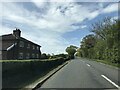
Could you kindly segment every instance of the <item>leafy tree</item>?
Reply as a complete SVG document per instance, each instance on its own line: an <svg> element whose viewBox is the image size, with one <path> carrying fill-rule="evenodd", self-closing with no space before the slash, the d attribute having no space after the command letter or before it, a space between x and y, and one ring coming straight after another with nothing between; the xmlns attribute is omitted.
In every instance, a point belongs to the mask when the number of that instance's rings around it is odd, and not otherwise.
<svg viewBox="0 0 120 90"><path fill-rule="evenodd" d="M94 47L94 58L99 59L103 59L104 57L103 58L104 53L103 53L105 50L106 46L106 42L100 39L98 39Z"/></svg>
<svg viewBox="0 0 120 90"><path fill-rule="evenodd" d="M78 51L80 55L80 56L84 57L93 58L97 59L108 60L114 63L120 63L120 55L117 54L120 52L120 26L119 28L120 24L120 20L111 20L111 18L106 18L101 21L97 21L99 22L93 24L92 27L91 31L95 34L93 35L89 35L85 36L81 42L80 50L78 50Z"/></svg>
<svg viewBox="0 0 120 90"><path fill-rule="evenodd" d="M94 56L90 54L94 52L93 46L94 47L96 43L96 37L92 34L89 35L85 36L82 40L81 44L80 48L81 47L79 51L78 51L82 57L87 57L92 58Z"/></svg>
<svg viewBox="0 0 120 90"><path fill-rule="evenodd" d="M81 48L78 48L76 52L76 56L81 57L82 57Z"/></svg>
<svg viewBox="0 0 120 90"><path fill-rule="evenodd" d="M103 21L95 23L93 28L92 31L93 32L97 35L95 36L98 36L98 38L96 39L100 40L96 43L104 42L100 44L99 43L99 47L97 43L97 48L101 50L98 50L96 51L101 53L98 54L99 56L98 60L99 59L111 60L111 61L116 63L120 62L119 60L118 62L119 58L119 54L118 56L119 48L118 50L120 42L119 40L120 32L119 28L120 22L119 20L115 20L111 21L111 18L105 18ZM101 40L98 39L102 38L101 39ZM101 49L100 48L101 46ZM104 55L101 55L102 54Z"/></svg>
<svg viewBox="0 0 120 90"><path fill-rule="evenodd" d="M74 57L74 55L76 52L77 47L72 45L70 45L70 46L66 48L66 51L71 59L75 58Z"/></svg>
<svg viewBox="0 0 120 90"><path fill-rule="evenodd" d="M92 34L85 36L82 41L81 44L82 47L85 48L83 47L90 49L88 48L94 47L96 40L95 41L95 36Z"/></svg>

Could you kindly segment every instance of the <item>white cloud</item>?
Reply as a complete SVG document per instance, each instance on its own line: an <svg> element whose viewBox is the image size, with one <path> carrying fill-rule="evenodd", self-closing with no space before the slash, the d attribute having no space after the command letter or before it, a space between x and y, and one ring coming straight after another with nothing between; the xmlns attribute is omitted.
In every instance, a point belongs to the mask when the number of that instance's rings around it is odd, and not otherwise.
<svg viewBox="0 0 120 90"><path fill-rule="evenodd" d="M1 0L0 2L32 2L30 1L35 2L47 2L45 1L50 2L119 2L119 0Z"/></svg>
<svg viewBox="0 0 120 90"><path fill-rule="evenodd" d="M22 7L18 7L17 5L11 3L7 4L5 3L3 10L4 11L3 14L3 18L5 18L9 20L24 24L25 24L36 27L40 29L49 29L51 31L55 31L61 33L70 32L68 31L73 31L75 27L71 26L71 24L81 22L87 18L89 19L93 19L94 18L98 15L99 15L98 11L92 12L86 7L85 7L81 5L76 5L73 3L51 3L51 4L46 14L41 16L43 17L42 18L38 18L36 17L36 13L40 15L42 13L33 12L32 14L31 12L27 10ZM61 13L61 11L64 11L64 13ZM62 7L63 8L58 8L58 7ZM68 8L65 10L63 9ZM36 22L38 23L33 23ZM82 14L81 12L82 10ZM17 12L18 11L20 12ZM76 27L77 29L77 26Z"/></svg>
<svg viewBox="0 0 120 90"><path fill-rule="evenodd" d="M89 20L93 19L99 15L101 13L99 12L101 11L97 10L92 12L89 14Z"/></svg>
<svg viewBox="0 0 120 90"><path fill-rule="evenodd" d="M24 32L24 29L22 32L23 37L41 45L42 47L42 52L54 53L63 52L64 52L66 47L70 44L70 42L65 40L62 36L65 33L73 31L77 29L84 28L88 27L86 25L80 26L82 27L73 25L71 24L77 23L81 23L86 19L90 20L95 18L96 17L102 12L106 13L107 7L105 8L103 12L100 10L95 10L93 11L92 7L91 7L69 2L66 3L64 2L59 3L57 2L50 3L48 7L42 0L39 3L32 0L32 1L38 8L39 9L43 8L47 8L44 14L41 13L43 12L31 11L30 11L19 5L16 5L16 3L3 3L3 12L0 13L4 21L5 20L12 21L12 23L18 23L18 24L26 26L25 29L29 32ZM4 27L4 29L1 29L0 32L3 32L1 34L12 33L12 28ZM108 12L111 12L113 11L116 10L112 8L112 10ZM114 7L116 6L112 5L110 6L116 8ZM31 26L32 27L31 30L29 30ZM29 27L29 29L26 28ZM3 30L5 31L2 31Z"/></svg>
<svg viewBox="0 0 120 90"><path fill-rule="evenodd" d="M87 27L87 25L82 25L81 27L82 29Z"/></svg>
<svg viewBox="0 0 120 90"><path fill-rule="evenodd" d="M47 2L49 1L47 0L31 0L31 2L33 2L36 6L40 8L43 7L44 7L46 1Z"/></svg>
<svg viewBox="0 0 120 90"><path fill-rule="evenodd" d="M4 34L11 34L12 33L12 29L14 28L3 27L5 26L0 25L0 36Z"/></svg>
<svg viewBox="0 0 120 90"><path fill-rule="evenodd" d="M113 12L118 11L118 3L116 3L114 4L108 5L107 7L103 9L103 13L109 13Z"/></svg>
<svg viewBox="0 0 120 90"><path fill-rule="evenodd" d="M102 2L100 2L98 3L99 7L103 8L104 6Z"/></svg>

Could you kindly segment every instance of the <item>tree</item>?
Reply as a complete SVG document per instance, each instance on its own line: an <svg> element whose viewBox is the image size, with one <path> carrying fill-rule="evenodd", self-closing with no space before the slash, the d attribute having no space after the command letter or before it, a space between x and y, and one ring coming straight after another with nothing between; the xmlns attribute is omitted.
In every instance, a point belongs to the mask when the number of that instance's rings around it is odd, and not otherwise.
<svg viewBox="0 0 120 90"><path fill-rule="evenodd" d="M80 50L77 51L82 54L80 54L82 58L83 57L87 57L92 58L94 56L90 54L94 52L93 46L94 47L96 43L96 39L95 35L91 34L86 36L82 39L81 43Z"/></svg>
<svg viewBox="0 0 120 90"><path fill-rule="evenodd" d="M76 56L81 57L82 57L81 48L78 48L76 52Z"/></svg>
<svg viewBox="0 0 120 90"><path fill-rule="evenodd" d="M96 42L96 41L95 37L96 39L95 35L91 34L86 36L85 36L82 41L81 44L81 46L83 46L89 49L89 48L94 47L94 46Z"/></svg>
<svg viewBox="0 0 120 90"><path fill-rule="evenodd" d="M76 46L70 45L70 46L66 48L66 51L71 59L75 58L74 57L74 55L76 51L77 47Z"/></svg>
<svg viewBox="0 0 120 90"><path fill-rule="evenodd" d="M48 55L47 57L46 53L44 53L41 55L41 59L48 59Z"/></svg>
<svg viewBox="0 0 120 90"><path fill-rule="evenodd" d="M119 60L120 56L118 54L119 50L120 38L119 40L120 34L119 26L120 24L120 20L111 20L111 18L105 18L103 21L95 23L93 26L93 28L94 29L90 30L96 34L96 36L98 36L97 44L96 44L95 48L98 54L97 53L98 59L102 59L109 60L116 63L120 62Z"/></svg>
<svg viewBox="0 0 120 90"><path fill-rule="evenodd" d="M105 18L101 21L95 22L97 23L92 24L91 32L95 33L97 37L102 38L100 39L106 40L107 38L107 34L110 33L110 29L112 28L112 22L110 17L107 17Z"/></svg>
<svg viewBox="0 0 120 90"><path fill-rule="evenodd" d="M52 56L49 54L47 54L47 57L50 58Z"/></svg>
<svg viewBox="0 0 120 90"><path fill-rule="evenodd" d="M120 52L120 20L111 20L111 18L106 18L101 21L97 21L99 22L93 24L92 29L91 31L95 34L93 35L89 35L85 36L81 42L80 50L77 50L80 52L80 56L90 58L100 59L104 60L108 60L114 63L120 63L120 55L117 54Z"/></svg>

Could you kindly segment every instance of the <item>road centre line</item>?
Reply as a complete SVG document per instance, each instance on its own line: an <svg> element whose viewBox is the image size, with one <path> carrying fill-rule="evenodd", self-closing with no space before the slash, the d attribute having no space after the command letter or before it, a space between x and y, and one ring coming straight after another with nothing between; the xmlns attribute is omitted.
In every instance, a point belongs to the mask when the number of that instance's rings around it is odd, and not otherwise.
<svg viewBox="0 0 120 90"><path fill-rule="evenodd" d="M88 64L86 65L90 67L90 65Z"/></svg>
<svg viewBox="0 0 120 90"><path fill-rule="evenodd" d="M120 87L108 78L104 75L101 75L102 77L112 84L119 89L120 89Z"/></svg>

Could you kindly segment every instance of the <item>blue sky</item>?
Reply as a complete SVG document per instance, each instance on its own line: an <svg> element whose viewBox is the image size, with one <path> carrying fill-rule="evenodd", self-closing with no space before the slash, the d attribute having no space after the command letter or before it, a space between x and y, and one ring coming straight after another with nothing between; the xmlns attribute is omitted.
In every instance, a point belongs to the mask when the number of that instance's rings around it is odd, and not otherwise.
<svg viewBox="0 0 120 90"><path fill-rule="evenodd" d="M22 30L22 37L23 37L38 44L42 46L41 49L42 53L52 53L56 54L61 53L65 53L65 48L70 45L75 45L79 47L80 46L80 42L85 35L91 34L90 29L91 25L99 20L101 20L104 18L109 16L109 17L117 19L118 15L118 3L116 2L104 2L106 0L102 0L103 2L76 2L73 0L68 1L70 2L55 2L55 0L51 2L46 0L38 1L32 0L29 2L2 2L0 6L1 10L0 15L0 19L2 19L2 23L0 26L1 27L0 31L0 35L12 33L12 30L16 27Z"/></svg>

